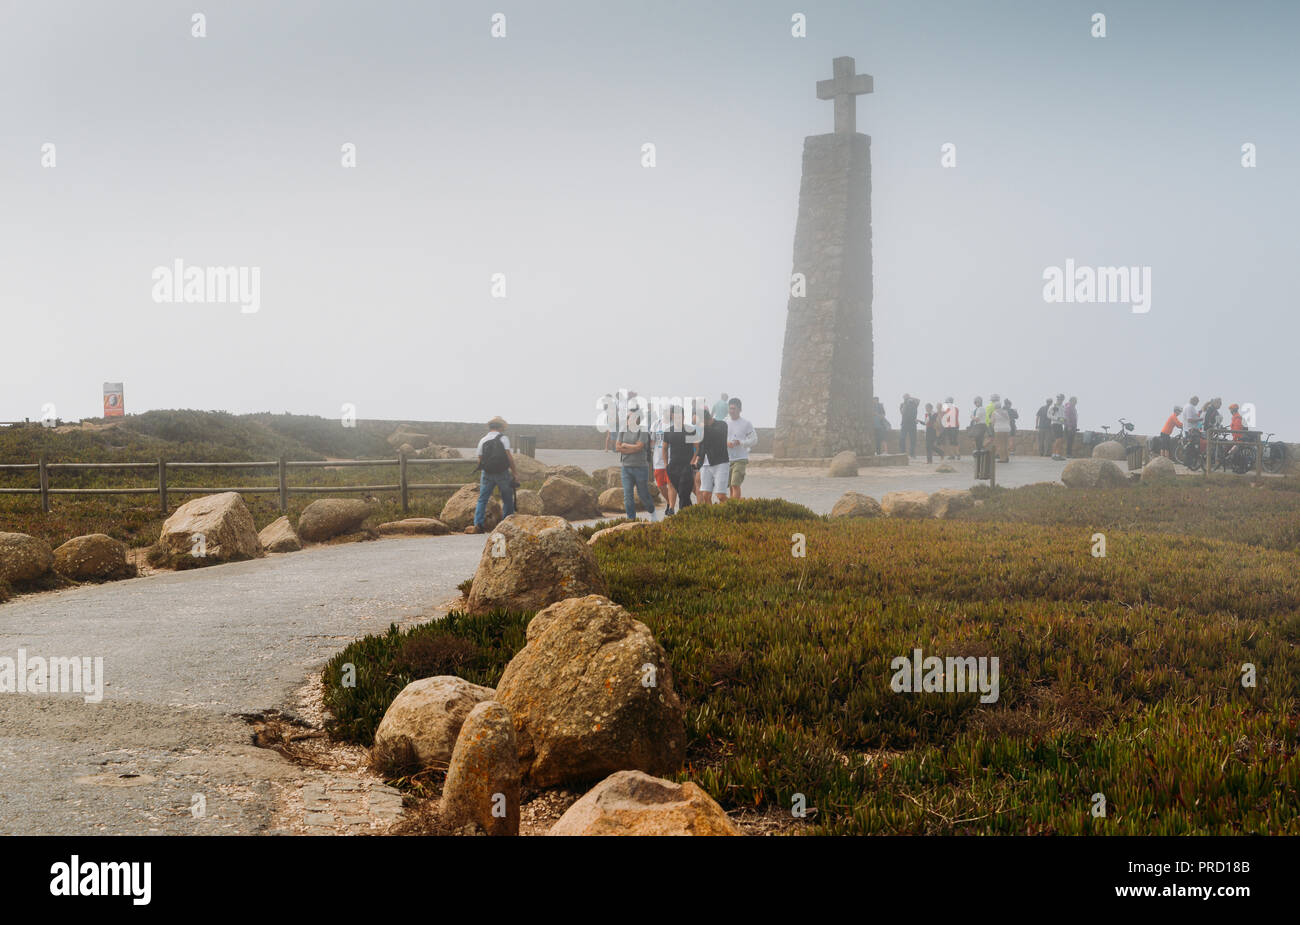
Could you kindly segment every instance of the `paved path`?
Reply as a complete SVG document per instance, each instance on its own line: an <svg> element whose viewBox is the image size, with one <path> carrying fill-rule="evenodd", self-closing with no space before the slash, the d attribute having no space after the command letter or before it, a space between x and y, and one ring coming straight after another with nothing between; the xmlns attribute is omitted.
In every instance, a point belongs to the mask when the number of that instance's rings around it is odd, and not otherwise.
<svg viewBox="0 0 1300 925"><path fill-rule="evenodd" d="M293 707L293 696L308 677L352 638L422 619L457 594L456 585L472 575L483 547L483 536L393 539L312 549L299 553L18 598L0 606L0 655L15 658L20 647L30 656L103 656L106 684L102 703L86 703L79 695L0 694L0 834L167 833L252 833L267 830L271 808L271 780L297 778L299 770L275 753L251 746L249 727L235 714ZM207 813L199 820L189 812L195 794L203 794Z"/></svg>

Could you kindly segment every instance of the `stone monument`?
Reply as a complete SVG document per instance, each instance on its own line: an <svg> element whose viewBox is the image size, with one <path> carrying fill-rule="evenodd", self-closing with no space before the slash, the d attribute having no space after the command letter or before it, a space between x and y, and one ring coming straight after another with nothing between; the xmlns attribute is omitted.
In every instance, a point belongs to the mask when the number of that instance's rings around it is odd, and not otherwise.
<svg viewBox="0 0 1300 925"><path fill-rule="evenodd" d="M869 136L856 132L856 95L873 92L872 77L855 74L854 58L834 58L832 79L817 82L817 98L834 100L835 132L805 138L798 211L774 443L775 458L829 457L846 449L868 456L873 453L872 279Z"/></svg>

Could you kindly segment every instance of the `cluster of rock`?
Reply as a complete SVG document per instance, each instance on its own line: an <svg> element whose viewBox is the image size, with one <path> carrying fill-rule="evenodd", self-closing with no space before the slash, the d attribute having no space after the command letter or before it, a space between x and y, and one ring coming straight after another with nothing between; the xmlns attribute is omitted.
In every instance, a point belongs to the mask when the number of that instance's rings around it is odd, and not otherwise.
<svg viewBox="0 0 1300 925"><path fill-rule="evenodd" d="M1172 483L1177 477L1174 461L1162 456L1154 456L1138 471L1131 473L1117 464L1127 459L1127 448L1117 441L1106 441L1094 447L1091 458L1075 459L1066 464L1060 479L1067 487L1087 489L1121 487L1136 480L1146 484Z"/></svg>
<svg viewBox="0 0 1300 925"><path fill-rule="evenodd" d="M519 807L525 790L597 785L565 813L548 834L740 834L725 812L698 787L659 779L681 769L686 747L684 713L664 651L646 626L605 596L605 583L588 545L561 516L513 515L502 522L487 542L469 593L468 610L483 611L499 607L517 610L541 608L527 625L525 646L511 660L494 690L449 676L412 681L392 702L375 735L375 749L384 751L409 747L423 765L448 769L440 809L443 822L454 830L508 836L519 832Z"/></svg>
<svg viewBox="0 0 1300 925"><path fill-rule="evenodd" d="M122 543L104 534L93 534L76 537L53 549L42 539L19 533L0 532L0 581L19 584L35 581L52 574L74 581L108 581L134 577L137 573L137 567L128 560L127 547Z"/></svg>
<svg viewBox="0 0 1300 925"><path fill-rule="evenodd" d="M417 458L434 459L458 459L463 457L458 449L433 443L431 436L409 430L405 427L399 427L387 439L388 444L400 452Z"/></svg>
<svg viewBox="0 0 1300 925"><path fill-rule="evenodd" d="M973 507L976 502L969 490L942 489L930 494L919 490L906 490L886 493L881 500L853 491L846 492L833 506L830 516L834 518L877 517L887 516L898 518L934 518L945 519L955 512Z"/></svg>

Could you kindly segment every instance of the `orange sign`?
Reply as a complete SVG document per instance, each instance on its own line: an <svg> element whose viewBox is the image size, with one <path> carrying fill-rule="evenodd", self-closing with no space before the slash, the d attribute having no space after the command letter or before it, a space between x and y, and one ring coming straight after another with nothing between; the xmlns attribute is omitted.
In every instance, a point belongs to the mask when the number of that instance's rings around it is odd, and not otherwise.
<svg viewBox="0 0 1300 925"><path fill-rule="evenodd" d="M124 416L123 391L123 383L116 383L104 382L103 387L103 395L104 417Z"/></svg>

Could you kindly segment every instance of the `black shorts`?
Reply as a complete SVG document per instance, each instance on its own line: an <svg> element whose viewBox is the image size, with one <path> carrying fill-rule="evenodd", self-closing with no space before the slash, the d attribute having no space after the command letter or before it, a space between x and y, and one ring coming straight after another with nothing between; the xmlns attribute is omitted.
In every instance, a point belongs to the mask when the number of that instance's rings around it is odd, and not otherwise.
<svg viewBox="0 0 1300 925"><path fill-rule="evenodd" d="M942 441L955 444L958 442L959 429L956 427L946 427L942 429Z"/></svg>

